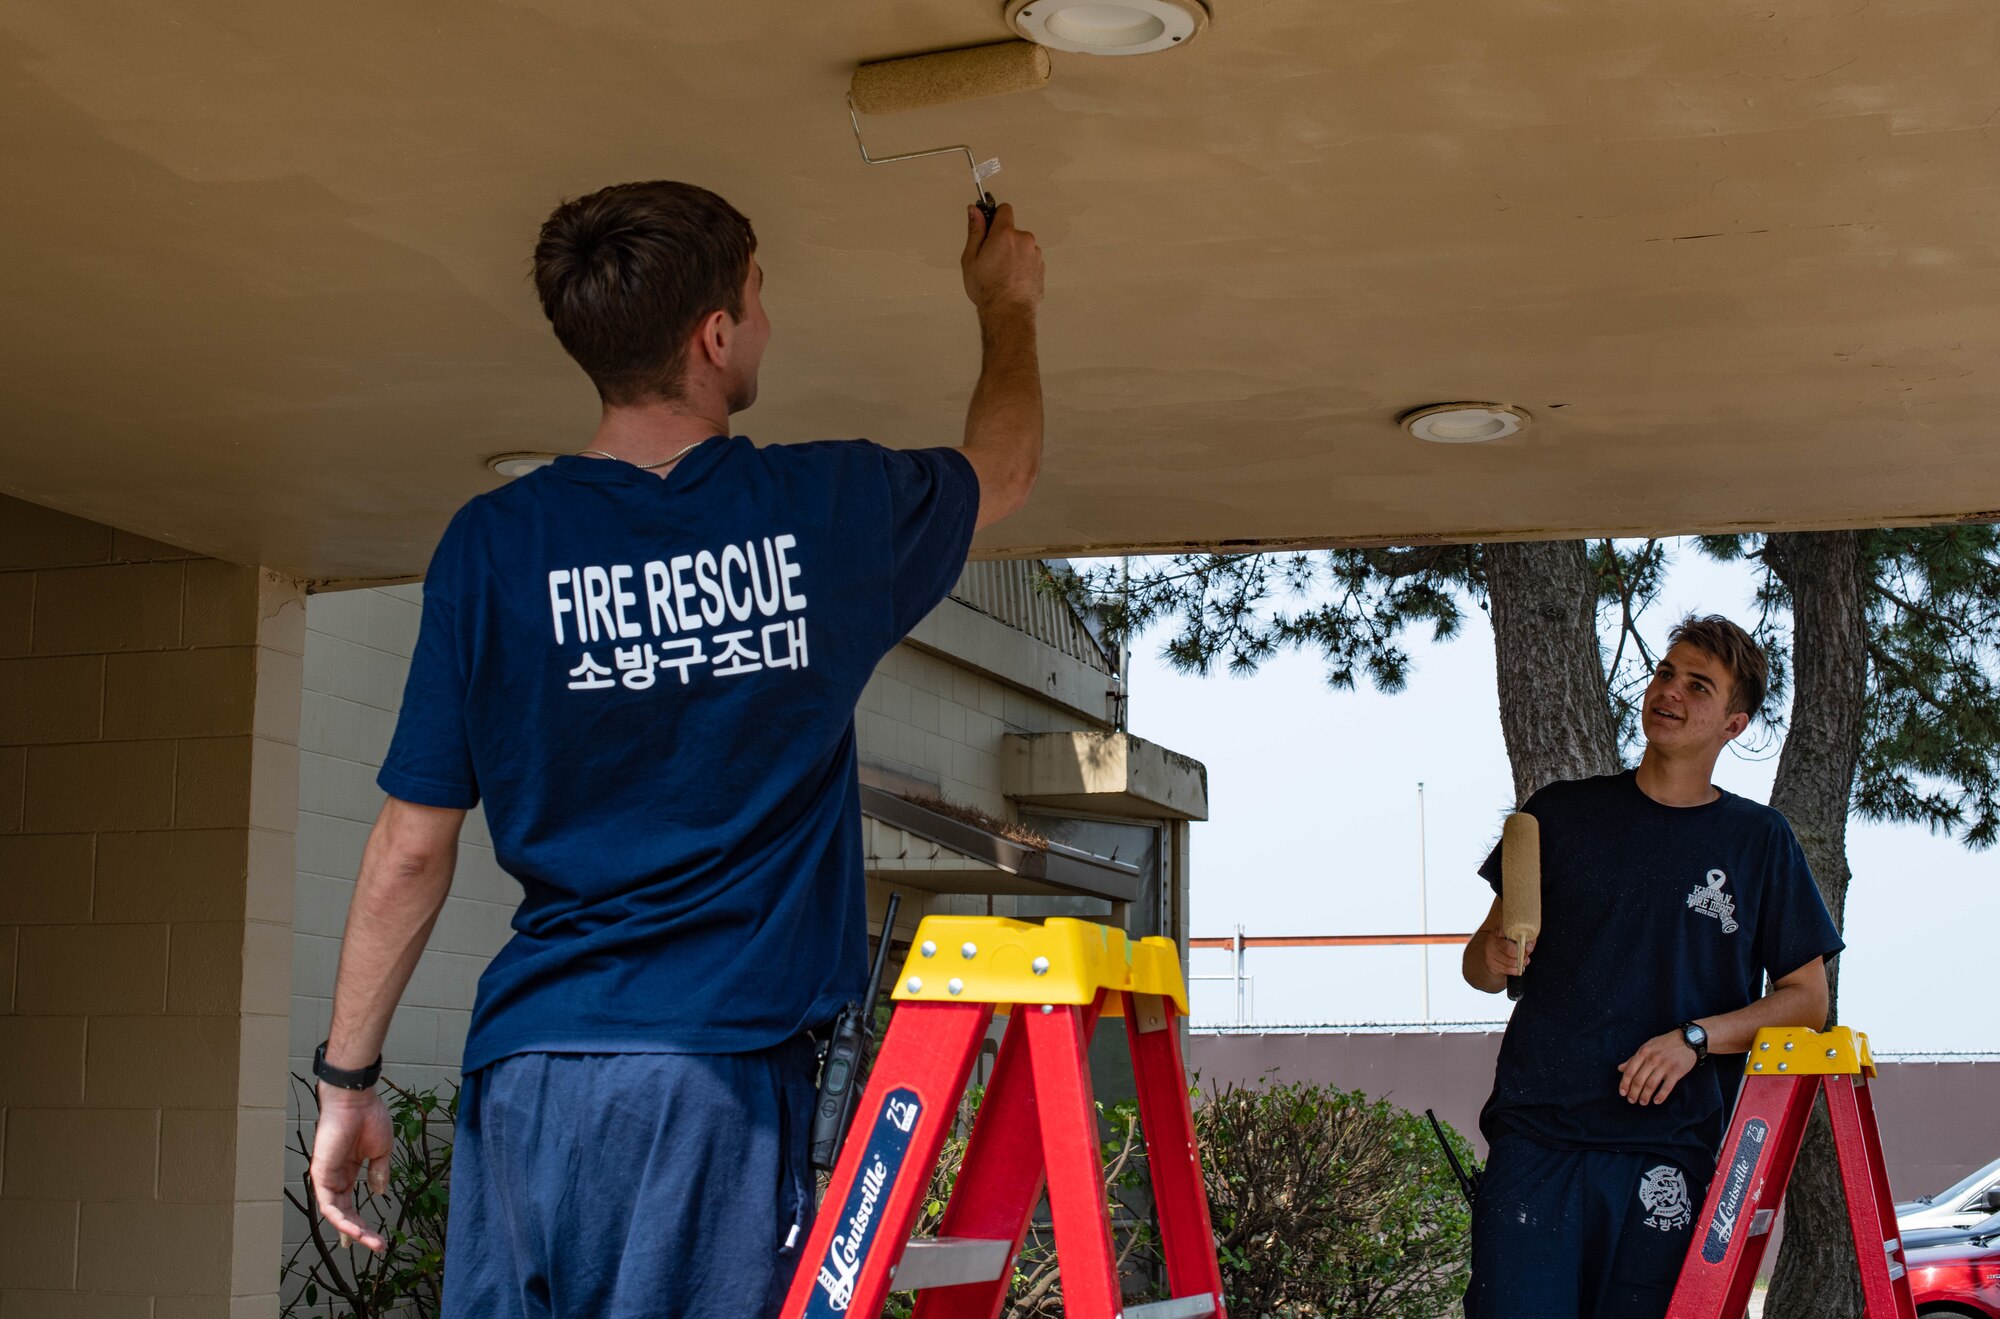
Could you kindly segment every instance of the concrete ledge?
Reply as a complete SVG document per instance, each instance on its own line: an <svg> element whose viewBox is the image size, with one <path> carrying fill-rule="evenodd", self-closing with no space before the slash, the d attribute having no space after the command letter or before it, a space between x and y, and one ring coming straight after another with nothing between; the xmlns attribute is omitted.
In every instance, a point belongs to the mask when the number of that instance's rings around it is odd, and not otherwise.
<svg viewBox="0 0 2000 1319"><path fill-rule="evenodd" d="M1003 790L1006 796L1031 805L1151 819L1206 820L1208 815L1205 767L1200 762L1128 734L1093 732L1056 732L1004 735L1002 752Z"/></svg>
<svg viewBox="0 0 2000 1319"><path fill-rule="evenodd" d="M1028 693L1100 727L1110 727L1114 721L1118 680L1077 660L1044 641L957 600L948 598L921 622L906 638L914 646L938 655L952 663Z"/></svg>

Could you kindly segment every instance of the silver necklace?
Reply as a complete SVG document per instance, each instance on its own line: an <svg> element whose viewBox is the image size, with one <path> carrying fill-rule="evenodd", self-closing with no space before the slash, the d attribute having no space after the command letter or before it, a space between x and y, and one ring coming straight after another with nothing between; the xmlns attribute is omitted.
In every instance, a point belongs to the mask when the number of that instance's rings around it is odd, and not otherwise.
<svg viewBox="0 0 2000 1319"><path fill-rule="evenodd" d="M596 449L588 449L580 451L580 455L594 455L611 460L624 462L642 470L652 470L673 464L711 437L704 437L665 460L649 464L640 464L611 453Z"/></svg>

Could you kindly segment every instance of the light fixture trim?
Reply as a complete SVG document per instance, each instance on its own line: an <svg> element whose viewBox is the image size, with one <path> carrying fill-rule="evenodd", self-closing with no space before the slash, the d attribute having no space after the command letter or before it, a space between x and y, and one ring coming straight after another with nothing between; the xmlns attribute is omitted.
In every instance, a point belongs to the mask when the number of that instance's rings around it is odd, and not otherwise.
<svg viewBox="0 0 2000 1319"><path fill-rule="evenodd" d="M485 460L485 465L498 475L513 479L550 464L559 456L553 453L530 451L517 451L493 455Z"/></svg>
<svg viewBox="0 0 2000 1319"><path fill-rule="evenodd" d="M1202 0L1009 0L1005 18L1021 37L1049 48L1079 54L1124 56L1146 54L1187 44L1204 30L1210 18Z"/></svg>
<svg viewBox="0 0 2000 1319"><path fill-rule="evenodd" d="M1530 423L1531 415L1524 409L1510 404L1471 402L1455 402L1424 406L1405 413L1399 419L1403 428L1416 438L1440 444L1475 444L1491 442L1518 433Z"/></svg>

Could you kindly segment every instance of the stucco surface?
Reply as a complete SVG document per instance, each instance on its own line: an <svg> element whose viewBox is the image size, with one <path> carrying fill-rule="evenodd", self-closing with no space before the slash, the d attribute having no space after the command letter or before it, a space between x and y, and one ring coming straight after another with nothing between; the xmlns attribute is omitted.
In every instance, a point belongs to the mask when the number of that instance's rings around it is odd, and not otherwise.
<svg viewBox="0 0 2000 1319"><path fill-rule="evenodd" d="M992 186L1042 238L1051 271L1042 332L1051 424L1046 476L1032 509L981 536L983 554L1826 525L1999 515L1996 199L2000 194L2000 18L1981 0L1702 0L1680 5L1523 0L1216 0L1214 24L1188 48L1125 61L1058 53L1047 90L868 121L872 148L898 150L964 141L1005 164ZM955 267L967 181L945 160L869 168L856 156L841 98L855 62L1005 38L998 0L683 3L540 0L291 6L232 0L0 1L0 145L11 168L0 216L0 489L207 553L327 580L414 575L453 508L495 481L481 461L500 450L580 448L594 419L595 397L546 332L525 277L533 230L555 201L610 181L667 175L716 187L758 224L775 332L759 402L737 426L765 441L865 434L900 446L956 441L978 354ZM1459 398L1519 403L1535 414L1525 434L1486 447L1425 446L1394 427L1403 408Z"/></svg>

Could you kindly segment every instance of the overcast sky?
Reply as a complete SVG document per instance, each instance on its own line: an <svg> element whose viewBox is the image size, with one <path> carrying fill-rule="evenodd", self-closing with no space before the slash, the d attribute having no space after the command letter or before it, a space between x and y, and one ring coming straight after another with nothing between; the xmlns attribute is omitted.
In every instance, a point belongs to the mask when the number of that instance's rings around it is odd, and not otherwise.
<svg viewBox="0 0 2000 1319"><path fill-rule="evenodd" d="M1492 638L1483 615L1472 610L1462 636L1441 646L1413 638L1414 673L1399 696L1329 690L1314 657L1288 655L1249 678L1176 675L1158 657L1159 635L1134 648L1130 731L1207 764L1211 821L1193 826L1192 934L1227 935L1240 923L1249 935L1411 932L1421 928L1417 783L1425 783L1429 929L1469 932L1485 914L1492 893L1475 873L1513 799L1497 713ZM1917 827L1856 823L1849 828L1849 856L1855 876L1847 904L1840 1015L1882 1051L2000 1050L2000 1024L1990 987L2000 908L2000 852L1975 853ZM1415 1022L1424 1016L1423 956L1414 948L1251 951L1257 1023ZM1680 548L1663 597L1645 620L1652 644L1687 610L1720 611L1750 622L1751 578L1746 569L1709 563L1690 543ZM1503 1018L1507 1000L1477 993L1459 979L1457 947L1430 949L1429 1016L1434 1022ZM1766 801L1777 762L1726 752L1716 770L1720 787ZM1191 987L1194 1023L1230 1022L1235 1012L1230 984L1199 981ZM1193 975L1227 975L1227 953L1195 952Z"/></svg>

